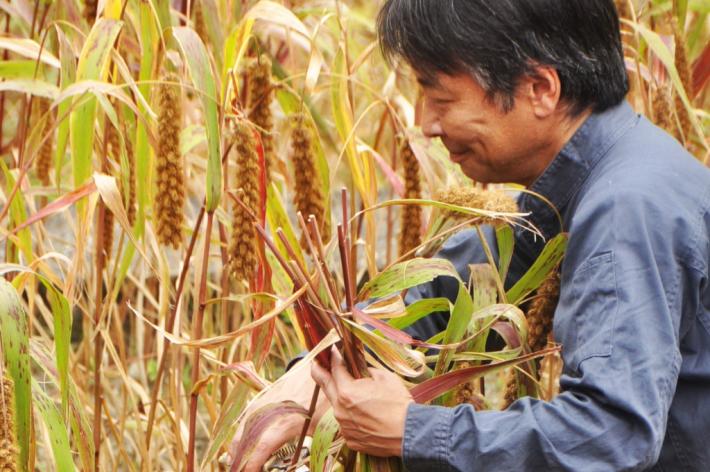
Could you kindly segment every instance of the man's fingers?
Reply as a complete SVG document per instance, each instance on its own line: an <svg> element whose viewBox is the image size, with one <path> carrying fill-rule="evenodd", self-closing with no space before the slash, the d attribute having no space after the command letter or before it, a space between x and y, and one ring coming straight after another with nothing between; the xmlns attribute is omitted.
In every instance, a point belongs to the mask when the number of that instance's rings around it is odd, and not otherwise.
<svg viewBox="0 0 710 472"><path fill-rule="evenodd" d="M331 374L327 370L320 366L318 362L313 362L311 368L311 375L314 381L318 384L325 395L332 404L335 404L337 398L337 394Z"/></svg>
<svg viewBox="0 0 710 472"><path fill-rule="evenodd" d="M343 357L334 345L331 350L331 370L333 379L335 382L336 389L346 388L348 384L354 380L348 371L345 365Z"/></svg>

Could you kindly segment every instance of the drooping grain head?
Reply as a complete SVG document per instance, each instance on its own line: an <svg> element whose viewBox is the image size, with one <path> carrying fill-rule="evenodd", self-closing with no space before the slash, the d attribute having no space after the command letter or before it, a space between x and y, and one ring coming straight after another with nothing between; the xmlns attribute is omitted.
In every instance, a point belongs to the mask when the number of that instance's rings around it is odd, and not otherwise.
<svg viewBox="0 0 710 472"><path fill-rule="evenodd" d="M123 188L123 178L122 181L122 194L124 197L124 203L126 207L129 224L134 225L136 218L137 193L136 184L136 166L134 150L130 139L126 139L125 142L127 163L128 169L127 176L128 178L127 189Z"/></svg>
<svg viewBox="0 0 710 472"><path fill-rule="evenodd" d="M672 133L674 133L676 129L672 113L671 94L669 88L666 86L659 86L653 90L652 107L653 119L655 124L666 131Z"/></svg>
<svg viewBox="0 0 710 472"><path fill-rule="evenodd" d="M267 181L274 161L273 115L270 107L274 97L274 91L271 76L272 63L266 55L262 55L248 65L247 75L248 81L248 114L249 118L256 126L259 130L265 158L267 174Z"/></svg>
<svg viewBox="0 0 710 472"><path fill-rule="evenodd" d="M6 374L2 379L0 395L0 472L14 472L18 470L17 467L19 455L19 450L17 442L15 427L15 418L14 387L12 380Z"/></svg>
<svg viewBox="0 0 710 472"><path fill-rule="evenodd" d="M672 24L675 46L675 66L677 70L682 84L687 96L690 99L694 96L692 76L690 67L685 39L682 29L679 25L676 16L672 15ZM676 91L675 98L675 110L678 118L679 130L679 140L686 144L690 141L690 136L692 129L692 124L689 112L682 99L680 94Z"/></svg>
<svg viewBox="0 0 710 472"><path fill-rule="evenodd" d="M193 4L194 17L194 21L193 26L196 32L205 45L208 44L208 37L206 24L204 14L202 2L201 0L195 0Z"/></svg>
<svg viewBox="0 0 710 472"><path fill-rule="evenodd" d="M294 194L293 201L296 208L307 221L310 215L314 215L319 226L323 240L328 240L330 236L330 222L326 221L325 200L320 183L321 181L316 166L313 145L313 133L304 114L300 113L293 117L292 146L291 156L294 176ZM308 247L305 243L304 248Z"/></svg>
<svg viewBox="0 0 710 472"><path fill-rule="evenodd" d="M399 241L399 255L402 256L419 246L422 242L422 237L421 233L423 208L419 205L405 205L401 211L401 217ZM400 154L404 175L405 192L404 199L421 199L420 165L416 157L409 144L410 143L406 143L402 146Z"/></svg>
<svg viewBox="0 0 710 472"><path fill-rule="evenodd" d="M155 171L157 190L155 195L154 216L156 223L156 232L160 243L177 249L182 243L182 234L181 230L184 220L184 208L186 196L183 156L180 151L180 134L182 123L182 93L179 84L179 78L174 75L170 75L164 78L158 89L158 103L159 113L157 134L159 139Z"/></svg>
<svg viewBox="0 0 710 472"><path fill-rule="evenodd" d="M45 119L40 138L41 139L47 138L42 144L35 159L35 169L39 180L45 186L50 185L50 175L53 159L53 136L46 137L52 131L53 123L53 117L50 111L50 103L48 99L42 98L36 98L35 115L36 122Z"/></svg>
<svg viewBox="0 0 710 472"><path fill-rule="evenodd" d="M554 270L543 282L537 291L537 295L531 303L526 316L528 324L528 345L532 352L544 349L547 346L548 340L552 332L554 314L559 300L560 284L560 278L558 270Z"/></svg>
<svg viewBox="0 0 710 472"><path fill-rule="evenodd" d="M453 205L499 213L514 213L518 212L518 207L516 201L505 192L500 190L485 190L469 186L461 187L450 187L436 194L435 199L442 202ZM463 220L471 218L471 216L463 213L447 210L445 215L456 220ZM504 220L494 217L485 217L481 216L480 221L484 224L502 224Z"/></svg>
<svg viewBox="0 0 710 472"><path fill-rule="evenodd" d="M239 120L232 124L231 137L232 146L230 156L235 164L236 170L234 184L237 194L243 205L237 203L233 204L232 223L232 232L229 249L230 271L236 280L251 280L258 262L257 253L257 236L252 215L257 215L259 206L259 172L258 155L256 149L256 139L254 135L255 129L245 120Z"/></svg>
<svg viewBox="0 0 710 472"><path fill-rule="evenodd" d="M96 19L97 14L98 0L84 0L83 16L89 25L93 25Z"/></svg>
<svg viewBox="0 0 710 472"><path fill-rule="evenodd" d="M120 139L118 133L109 120L106 120L104 137L106 141L106 156L102 157L101 168L103 173L111 175L111 167L109 160L120 161ZM112 253L113 243L114 215L108 207L104 207L103 220L102 251L107 258Z"/></svg>

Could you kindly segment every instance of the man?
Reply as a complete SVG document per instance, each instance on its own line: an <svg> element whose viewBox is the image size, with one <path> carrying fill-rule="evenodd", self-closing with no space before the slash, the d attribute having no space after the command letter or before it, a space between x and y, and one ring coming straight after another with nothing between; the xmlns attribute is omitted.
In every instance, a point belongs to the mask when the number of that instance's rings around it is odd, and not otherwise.
<svg viewBox="0 0 710 472"><path fill-rule="evenodd" d="M427 137L440 137L456 163L476 182L518 182L552 202L562 214L563 229L553 211L541 200L525 194L520 201L522 210L531 212L533 222L549 239L561 231L569 232L569 247L561 269L561 294L554 321L555 340L563 345L562 393L550 403L524 397L504 411L475 412L469 405L448 408L415 404L397 376L373 369L373 378L352 380L335 351L331 373L315 363L311 373L332 406L350 448L380 456L401 456L408 471L467 470L526 471L559 470L586 471L633 470L710 471L710 289L707 284L710 255L710 171L694 160L678 143L631 110L624 98L628 88L618 29L618 20L612 0L387 0L377 23L384 52L407 60L421 83L425 99L422 128ZM486 260L475 236L464 231L450 240L439 255L452 260L465 278L468 264ZM508 284L520 277L540 253L543 242L520 231ZM267 432L247 470L253 470L289 436L299 433L300 420L285 418L280 430ZM449 281L440 279L409 292L407 303L422 297L455 296ZM422 340L444 328L445 320L431 316L411 329ZM289 394L309 396L311 385L305 380Z"/></svg>

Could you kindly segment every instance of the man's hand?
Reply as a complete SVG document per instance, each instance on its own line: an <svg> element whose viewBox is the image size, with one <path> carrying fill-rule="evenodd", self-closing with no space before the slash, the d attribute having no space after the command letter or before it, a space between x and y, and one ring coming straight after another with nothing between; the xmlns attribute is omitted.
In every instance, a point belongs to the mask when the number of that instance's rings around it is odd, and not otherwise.
<svg viewBox="0 0 710 472"><path fill-rule="evenodd" d="M333 348L331 352L332 371L328 372L316 362L312 363L311 373L313 378L323 391L333 407L334 415L340 425L340 431L350 449L381 457L400 456L403 438L407 408L414 400L398 376L382 369L369 369L371 378L355 379L349 373L338 350Z"/></svg>
<svg viewBox="0 0 710 472"><path fill-rule="evenodd" d="M309 374L308 365L297 365L286 376L271 386L269 391L249 405L249 412L245 417L267 404L283 402L287 400L296 402L307 410L309 408L315 384ZM289 441L298 438L304 424L304 417L297 415L284 415L264 432L242 470L246 472L261 472L263 465L267 462L271 455ZM309 432L313 431L319 420L328 408L327 402L321 393ZM242 437L244 431L240 427L230 447L230 456L233 461L236 446Z"/></svg>

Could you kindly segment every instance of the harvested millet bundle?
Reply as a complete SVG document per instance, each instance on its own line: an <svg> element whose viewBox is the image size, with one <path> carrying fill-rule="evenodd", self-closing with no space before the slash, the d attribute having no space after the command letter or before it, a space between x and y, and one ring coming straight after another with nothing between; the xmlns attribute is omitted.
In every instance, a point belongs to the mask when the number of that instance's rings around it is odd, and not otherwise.
<svg viewBox="0 0 710 472"><path fill-rule="evenodd" d="M229 250L230 263L229 267L232 274L237 280L250 280L254 273L258 261L257 257L256 232L252 215L257 213L259 202L259 172L258 155L256 149L256 141L253 129L246 120L239 120L232 125L232 147L230 153L235 156L236 172L234 186L237 190L239 198L243 204L235 203L233 207L232 232Z"/></svg>
<svg viewBox="0 0 710 472"><path fill-rule="evenodd" d="M160 83L158 91L158 104L159 108L158 131L159 144L156 159L156 174L157 191L155 197L155 214L158 239L160 243L177 249L182 244L182 235L181 230L184 219L185 183L183 157L180 152L180 134L182 122L182 95L180 87L173 82L180 82L176 76L167 76L162 81L172 83Z"/></svg>
<svg viewBox="0 0 710 472"><path fill-rule="evenodd" d="M399 255L403 256L421 244L422 240L421 236L422 216L423 212L421 206L417 205L405 205L401 211L401 224L399 238ZM400 156L404 173L405 192L404 199L421 199L420 165L409 144L405 143L401 150Z"/></svg>
<svg viewBox="0 0 710 472"><path fill-rule="evenodd" d="M12 380L5 374L2 378L2 391L0 391L0 472L16 472L19 454L15 429L15 423L14 418L15 414L14 393L14 386Z"/></svg>
<svg viewBox="0 0 710 472"><path fill-rule="evenodd" d="M260 132L261 139L264 155L268 181L274 157L273 122L273 117L271 109L271 104L274 97L274 91L271 79L271 71L272 65L270 59L265 55L261 55L258 59L252 62L249 66L247 71L248 85L248 96L249 118L256 126Z"/></svg>
<svg viewBox="0 0 710 472"><path fill-rule="evenodd" d="M310 215L314 215L318 223L322 238L327 241L330 237L330 224L326 221L325 203L315 162L315 157L313 149L313 136L304 114L300 113L293 117L292 148L292 156L294 179L294 204L297 210L302 213L303 217L307 220ZM305 248L309 247L304 243Z"/></svg>

